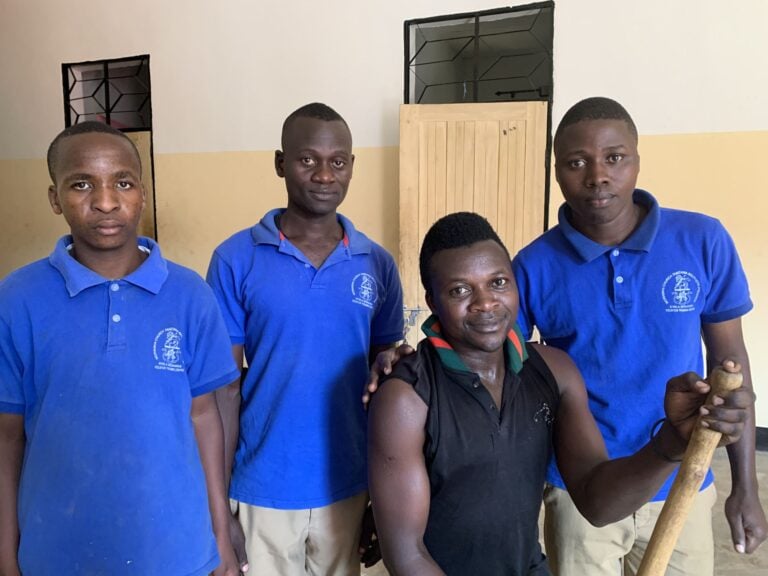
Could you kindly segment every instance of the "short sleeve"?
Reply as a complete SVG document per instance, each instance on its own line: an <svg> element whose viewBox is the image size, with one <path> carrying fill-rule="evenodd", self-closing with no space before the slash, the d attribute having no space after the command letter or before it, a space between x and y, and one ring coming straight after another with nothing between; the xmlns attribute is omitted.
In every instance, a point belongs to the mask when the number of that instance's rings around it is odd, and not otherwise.
<svg viewBox="0 0 768 576"><path fill-rule="evenodd" d="M207 273L206 280L213 291L221 312L226 329L232 344L243 344L245 340L245 312L240 292L239 283L236 278L233 268L222 258L217 250L212 256Z"/></svg>
<svg viewBox="0 0 768 576"><path fill-rule="evenodd" d="M232 382L237 379L240 375L232 355L231 343L227 333L223 319L215 299L209 287L201 282L202 288L198 306L198 312L195 325L188 328L193 335L193 348L190 352L191 358L187 372L193 397L207 393Z"/></svg>
<svg viewBox="0 0 768 576"><path fill-rule="evenodd" d="M4 413L23 414L25 409L25 402L23 388L23 363L14 343L10 327L5 319L0 318L0 412Z"/></svg>
<svg viewBox="0 0 768 576"><path fill-rule="evenodd" d="M517 321L524 339L530 339L533 326L533 321L530 316L529 307L529 296L528 298L529 285L526 275L518 255L512 261L513 272L517 286L519 298L519 304Z"/></svg>
<svg viewBox="0 0 768 576"><path fill-rule="evenodd" d="M716 233L712 234L713 241L708 255L709 259L708 268L711 280L710 288L701 317L704 323L713 323L725 321L740 317L752 309L753 305L750 297L747 279L733 241L730 235L718 221Z"/></svg>
<svg viewBox="0 0 768 576"><path fill-rule="evenodd" d="M373 345L379 345L395 343L403 339L404 320L403 309L403 297L402 288L398 271L393 259L387 254L385 271L383 277L385 284L384 290L385 296L384 301L374 317L372 325L371 341Z"/></svg>

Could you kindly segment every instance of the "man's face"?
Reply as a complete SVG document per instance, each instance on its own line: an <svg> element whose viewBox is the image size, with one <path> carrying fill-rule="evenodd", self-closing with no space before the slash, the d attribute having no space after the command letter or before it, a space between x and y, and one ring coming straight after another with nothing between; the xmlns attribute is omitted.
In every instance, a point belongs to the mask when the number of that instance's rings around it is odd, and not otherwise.
<svg viewBox="0 0 768 576"><path fill-rule="evenodd" d="M631 227L628 232L636 225L632 197L639 171L639 158L636 139L626 122L619 120L583 120L564 129L555 147L556 165L556 177L566 201L571 208L574 227L584 232L611 225Z"/></svg>
<svg viewBox="0 0 768 576"><path fill-rule="evenodd" d="M327 121L311 118L298 118L289 124L283 137L285 150L276 152L275 165L278 176L285 178L288 197L288 208L308 216L321 216L334 213L345 197L353 172L354 157L351 151L352 146L351 135L346 125L340 121Z"/></svg>
<svg viewBox="0 0 768 576"><path fill-rule="evenodd" d="M144 206L145 194L140 178L141 170L140 161L130 142L118 136L102 133L87 133L67 137L60 141L55 166L55 184L49 187L49 199L54 213L63 215L70 227L77 253L115 251L131 245L135 251L138 224Z"/></svg>
<svg viewBox="0 0 768 576"><path fill-rule="evenodd" d="M436 252L429 264L432 292L426 297L430 308L439 318L443 336L459 354L472 354L478 352L494 352L502 347L516 320L518 308L518 295L508 255L496 241L486 240L464 247Z"/></svg>

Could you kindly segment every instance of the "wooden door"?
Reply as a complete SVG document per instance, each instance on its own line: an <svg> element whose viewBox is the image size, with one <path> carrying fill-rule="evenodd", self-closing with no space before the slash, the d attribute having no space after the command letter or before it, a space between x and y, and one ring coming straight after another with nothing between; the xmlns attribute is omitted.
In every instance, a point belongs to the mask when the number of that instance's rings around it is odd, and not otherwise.
<svg viewBox="0 0 768 576"><path fill-rule="evenodd" d="M399 264L403 287L408 341L414 345L422 337L420 326L429 314L419 277L418 254L424 235L435 221L446 214L459 211L477 212L487 218L512 255L544 231L545 209L545 168L547 113L547 102L511 102L506 103L426 105L402 105L400 111L400 239Z"/></svg>

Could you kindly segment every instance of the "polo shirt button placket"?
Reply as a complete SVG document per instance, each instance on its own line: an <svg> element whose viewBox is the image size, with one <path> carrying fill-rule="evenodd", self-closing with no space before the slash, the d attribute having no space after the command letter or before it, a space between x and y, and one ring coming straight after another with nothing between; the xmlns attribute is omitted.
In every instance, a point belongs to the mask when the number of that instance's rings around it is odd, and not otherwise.
<svg viewBox="0 0 768 576"><path fill-rule="evenodd" d="M117 280L109 284L108 336L107 348L123 347L126 343L125 324L123 321L122 306L124 298L120 283Z"/></svg>

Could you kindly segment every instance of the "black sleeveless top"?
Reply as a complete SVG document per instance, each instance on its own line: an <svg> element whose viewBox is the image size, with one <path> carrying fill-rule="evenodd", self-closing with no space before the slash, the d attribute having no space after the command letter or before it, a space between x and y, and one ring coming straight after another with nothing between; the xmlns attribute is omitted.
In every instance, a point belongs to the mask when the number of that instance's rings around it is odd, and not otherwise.
<svg viewBox="0 0 768 576"><path fill-rule="evenodd" d="M538 542L538 522L547 463L552 451L552 429L559 402L559 392L556 381L541 357L531 346L526 347L529 356L518 375L508 369L503 387L502 404L499 410L476 374L447 367L442 363L432 344L424 339L415 353L401 360L390 375L410 383L428 406L424 452L431 490L431 504L424 542L431 556L449 576L541 576L550 574Z"/></svg>

